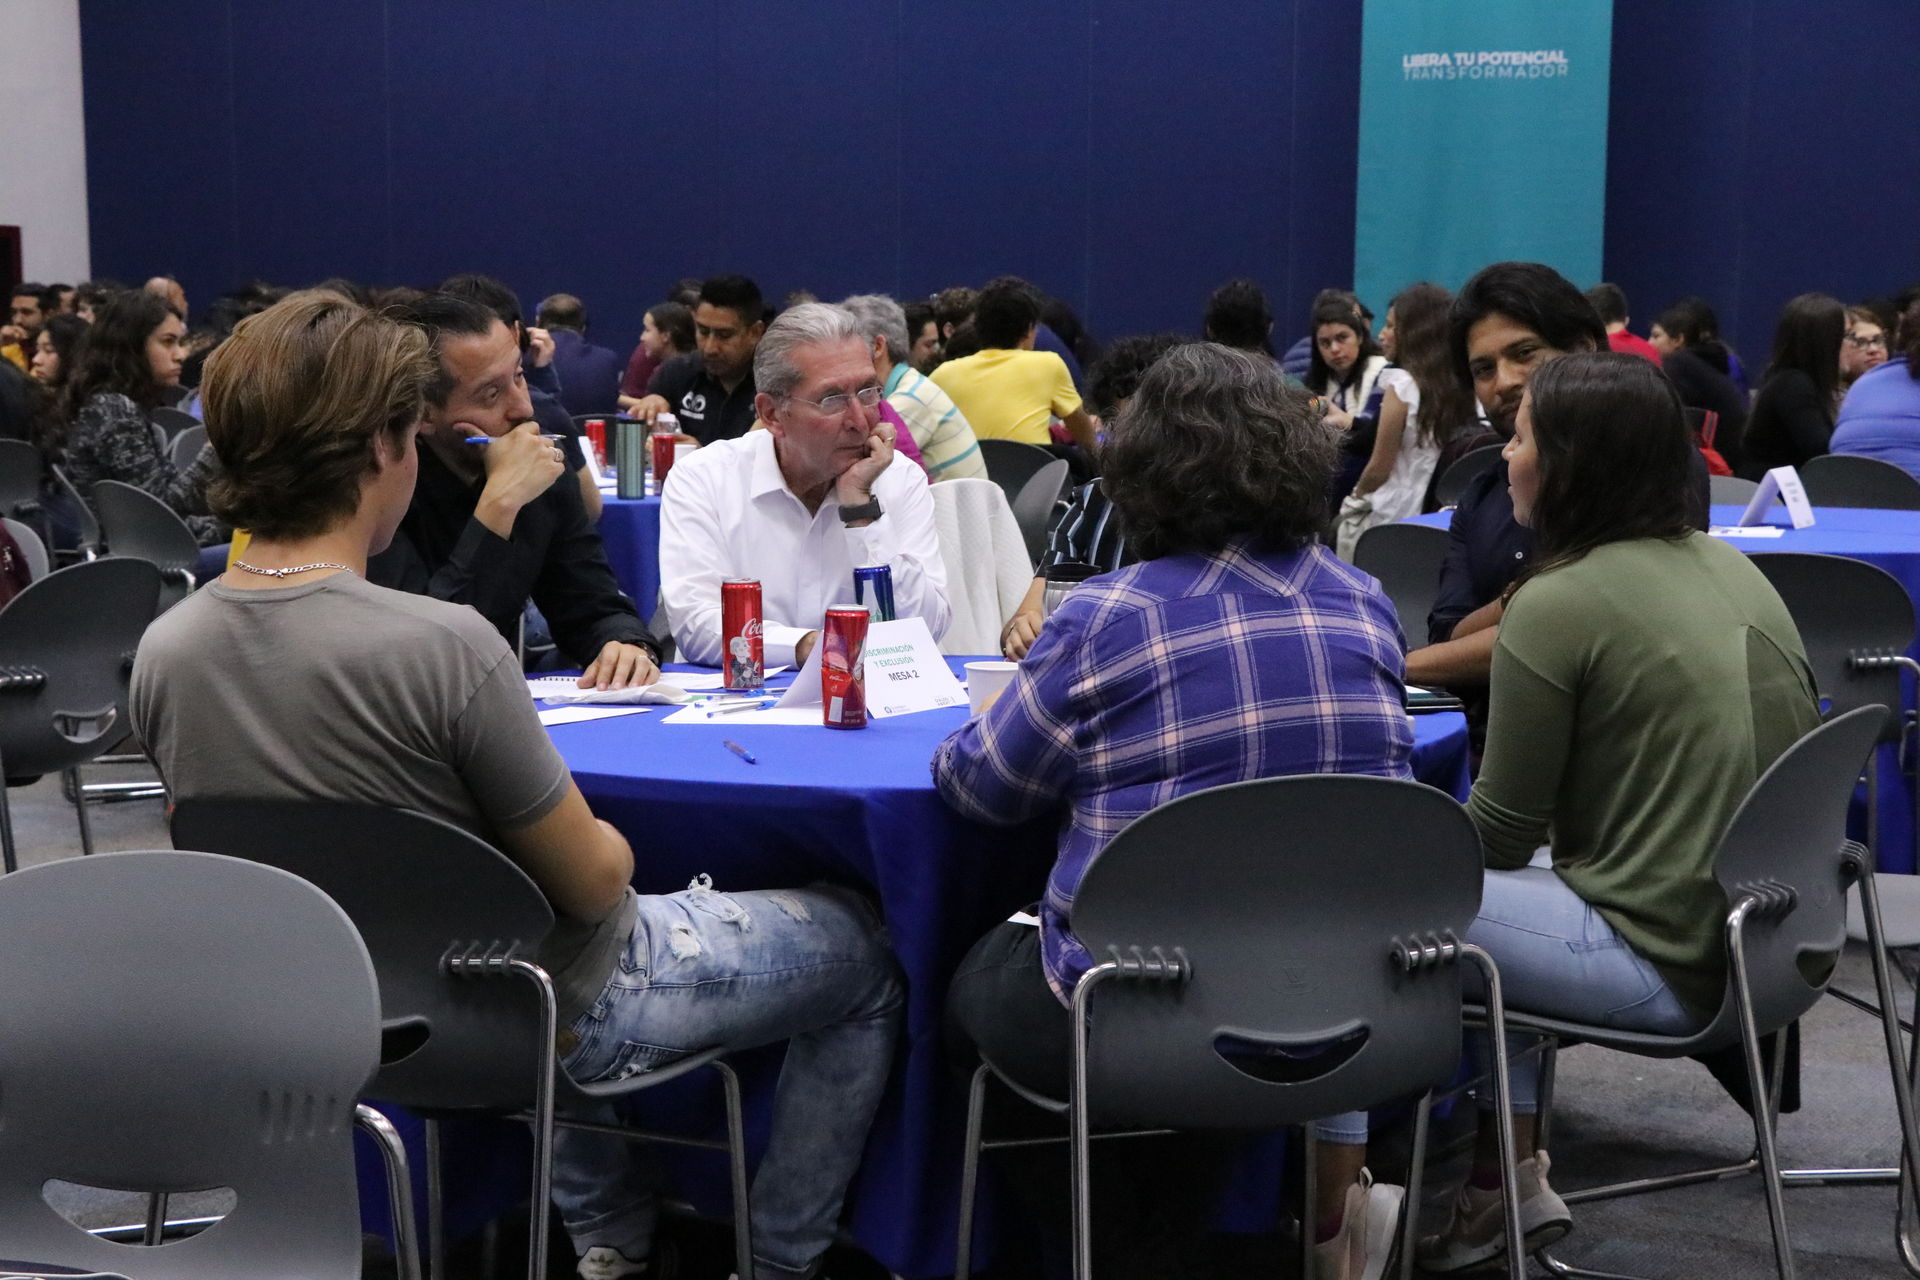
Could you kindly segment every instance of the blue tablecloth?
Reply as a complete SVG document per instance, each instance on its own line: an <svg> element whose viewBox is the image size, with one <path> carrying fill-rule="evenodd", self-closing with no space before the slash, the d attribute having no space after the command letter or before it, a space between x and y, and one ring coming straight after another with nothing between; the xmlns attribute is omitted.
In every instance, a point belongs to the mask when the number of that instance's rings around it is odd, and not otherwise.
<svg viewBox="0 0 1920 1280"><path fill-rule="evenodd" d="M1792 529L1783 509L1775 508L1770 523L1784 530L1779 538L1727 540L1747 554L1798 552L1835 555L1864 561L1886 570L1903 585L1920 613L1920 512L1816 507L1816 525L1802 530ZM1913 781L1900 770L1897 751L1890 746L1879 753L1877 765L1880 870L1909 873L1916 869ZM1712 522L1717 525L1732 525L1740 519L1743 507L1724 505L1712 507ZM1439 513L1415 518L1416 522L1446 528L1451 513ZM1912 682L1903 676L1904 704L1909 711L1916 705ZM1916 645L1913 656L1920 657L1920 645Z"/></svg>
<svg viewBox="0 0 1920 1280"><path fill-rule="evenodd" d="M625 500L607 492L603 497L603 510L597 526L615 577L623 591L633 600L643 619L652 619L660 586L658 555L660 525L660 500L656 497Z"/></svg>
<svg viewBox="0 0 1920 1280"><path fill-rule="evenodd" d="M950 1274L964 1103L949 1076L941 1044L941 1015L948 980L968 947L994 923L1038 898L1054 851L1054 824L1044 820L1011 831L968 823L949 810L932 787L928 764L936 743L965 721L965 711L951 709L876 721L860 732L789 726L667 726L658 712L554 727L552 735L594 811L627 834L636 853L636 887L646 893L678 890L704 871L722 888L770 888L828 878L876 891L910 987L902 1053L851 1197L853 1235L867 1251L898 1274L918 1276ZM1415 772L1422 780L1464 799L1468 781L1464 718L1449 713L1415 718ZM731 737L758 757L750 766L721 745Z"/></svg>

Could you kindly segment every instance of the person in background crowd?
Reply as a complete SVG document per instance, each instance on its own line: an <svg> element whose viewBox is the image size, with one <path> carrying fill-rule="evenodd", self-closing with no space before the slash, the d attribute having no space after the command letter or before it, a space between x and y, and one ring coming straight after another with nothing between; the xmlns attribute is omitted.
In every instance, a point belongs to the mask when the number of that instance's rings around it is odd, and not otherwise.
<svg viewBox="0 0 1920 1280"><path fill-rule="evenodd" d="M1593 304L1605 324L1610 350L1640 356L1656 364L1661 362L1660 352L1649 342L1629 331L1630 318L1627 300L1623 290L1616 284L1603 282L1586 291L1587 300Z"/></svg>
<svg viewBox="0 0 1920 1280"><path fill-rule="evenodd" d="M0 360L0 439L22 440L40 446L40 437L46 429L40 407L48 399L43 395L36 395L36 385L9 361ZM53 433L58 436L58 411L53 414Z"/></svg>
<svg viewBox="0 0 1920 1280"><path fill-rule="evenodd" d="M988 479L986 467L970 424L944 391L929 379L914 371L910 364L909 327L900 304L883 295L855 295L839 304L857 319L872 341L875 376L881 380L885 404L891 407L917 448L920 462L931 482L960 478Z"/></svg>
<svg viewBox="0 0 1920 1280"><path fill-rule="evenodd" d="M1745 475L1756 480L1774 466L1799 466L1828 451L1840 391L1841 361L1847 327L1846 306L1825 294L1807 293L1788 301L1777 323L1770 363L1747 424L1745 447Z"/></svg>
<svg viewBox="0 0 1920 1280"><path fill-rule="evenodd" d="M1726 990L1726 898L1712 871L1716 843L1760 773L1821 719L1811 671L1792 618L1762 573L1738 550L1697 530L1691 472L1698 455L1672 384L1642 359L1606 352L1555 359L1531 378L1506 453L1514 516L1533 531L1537 558L1507 591L1492 666L1492 710L1484 763L1468 804L1488 866L1478 917L1465 937L1494 956L1510 1009L1668 1036L1691 1034L1711 1020ZM1484 1266L1504 1254L1498 1132L1487 1120L1491 1090L1482 1090L1477 1146L1447 1230L1420 1243L1419 1260L1427 1270L1448 1273ZM1572 1225L1567 1206L1548 1184L1549 1158L1537 1141L1538 1058L1516 1061L1512 1080L1521 1226L1528 1253L1558 1238ZM1468 1041L1485 1068L1485 1033Z"/></svg>
<svg viewBox="0 0 1920 1280"><path fill-rule="evenodd" d="M648 384L655 372L673 357L692 354L697 350L692 310L681 303L669 301L657 304L645 312L641 334L621 380L618 404L622 411L632 411L645 395Z"/></svg>
<svg viewBox="0 0 1920 1280"><path fill-rule="evenodd" d="M84 282L75 289L75 314L89 323L94 323L99 310L114 293L124 291L125 286L109 278Z"/></svg>
<svg viewBox="0 0 1920 1280"><path fill-rule="evenodd" d="M1354 545L1365 529L1420 514L1426 507L1445 441L1474 423L1476 415L1471 395L1453 372L1448 337L1450 294L1436 284L1418 283L1400 292L1388 308L1384 331L1392 334L1398 363L1383 370L1378 380L1384 389L1374 447L1349 496L1343 501L1338 543L1342 557L1352 559Z"/></svg>
<svg viewBox="0 0 1920 1280"><path fill-rule="evenodd" d="M1361 318L1360 330L1371 332L1373 316L1357 296L1349 290L1326 288L1317 292L1309 310L1310 317L1326 307L1341 303ZM1294 342L1282 357L1282 367L1289 375L1305 383L1309 375L1315 355L1315 335L1310 325L1309 332Z"/></svg>
<svg viewBox="0 0 1920 1280"><path fill-rule="evenodd" d="M1076 387L1084 393L1083 370L1099 356L1099 344L1095 342L1076 313L1063 300L1042 293L1040 323L1036 331L1035 350L1055 352L1066 363Z"/></svg>
<svg viewBox="0 0 1920 1280"><path fill-rule="evenodd" d="M1271 337L1274 320L1265 292L1251 279L1237 278L1218 286L1208 297L1203 317L1202 332L1205 340L1241 350L1273 356Z"/></svg>
<svg viewBox="0 0 1920 1280"><path fill-rule="evenodd" d="M183 364L181 381L183 386L197 388L205 361L212 351L229 336L240 320L264 310L288 292L255 279L218 297L204 312L197 327L190 329L186 341L186 358ZM177 404L184 411L197 415L197 395L188 395ZM352 298L358 287L347 281L335 281L326 287L344 288L343 296Z"/></svg>
<svg viewBox="0 0 1920 1280"><path fill-rule="evenodd" d="M856 893L828 887L722 894L707 886L660 897L633 893L634 853L618 830L594 818L535 714L511 651L472 610L372 586L362 571L407 515L416 477L416 433L428 387L445 376L421 335L333 294L308 290L243 323L208 366L208 430L232 469L215 487L214 502L256 534L243 560L148 631L136 656L130 708L174 798L239 797L341 802L427 812L490 842L526 871L554 907L555 927L537 948L560 1006L560 1066L584 1084L664 1065L709 1045L741 1049L793 1038L777 1090L770 1142L752 1190L755 1280L807 1277L833 1239L843 1198L888 1074L899 1021L900 983L877 919ZM564 1128L555 1137L553 1196L579 1253L582 1280L672 1275L653 1263L655 1196L638 1146ZM613 1107L603 1102L578 1118L612 1123ZM500 342L503 370L517 363L517 350Z"/></svg>
<svg viewBox="0 0 1920 1280"><path fill-rule="evenodd" d="M616 352L590 343L586 337L588 322L585 305L572 294L552 294L541 302L536 314L536 328L547 330L554 344L552 364L560 383L560 399L568 414L574 416L615 411L624 363Z"/></svg>
<svg viewBox="0 0 1920 1280"><path fill-rule="evenodd" d="M942 334L931 303L925 302L910 302L903 307L910 341L910 352L907 363L914 371L923 375L930 374L940 361Z"/></svg>
<svg viewBox="0 0 1920 1280"><path fill-rule="evenodd" d="M972 319L980 291L962 286L955 286L944 289L933 295L931 302L943 341L952 337L956 330Z"/></svg>
<svg viewBox="0 0 1920 1280"><path fill-rule="evenodd" d="M898 617L921 617L936 640L945 633L951 616L927 477L892 447L895 433L878 415L883 396L867 331L851 312L814 302L783 311L756 344L754 376L761 429L707 446L674 465L662 496L659 572L671 631L687 661L718 667L723 659L721 583L732 578L757 578L762 584L764 657L767 665L803 666L818 638L825 609L851 597L853 569L864 565L889 565Z"/></svg>
<svg viewBox="0 0 1920 1280"><path fill-rule="evenodd" d="M629 410L651 426L662 411L676 415L683 435L691 443L703 445L744 435L754 426L757 389L754 373L756 349L766 329L766 308L758 285L741 275L718 275L701 283L698 305L693 310L697 353L669 360L652 378L647 394Z"/></svg>
<svg viewBox="0 0 1920 1280"><path fill-rule="evenodd" d="M1711 308L1701 299L1687 298L1667 308L1651 328L1650 343L1660 355L1662 367L1677 388L1684 406L1711 415L1712 431L1707 443L1719 452L1736 474L1743 470L1749 405L1745 391L1730 375L1733 354L1717 336L1717 321Z"/></svg>
<svg viewBox="0 0 1920 1280"><path fill-rule="evenodd" d="M659 646L615 582L601 542L582 505L580 486L566 477L565 453L542 435L528 394L515 335L494 311L454 294L427 294L396 316L426 334L440 372L427 391L417 454L418 478L410 506L390 546L369 561L368 579L382 586L474 607L508 642L515 643L529 597L541 612L561 653L585 669L580 686L604 689L650 684L658 677Z"/></svg>
<svg viewBox="0 0 1920 1280"><path fill-rule="evenodd" d="M184 322L190 314L186 295L183 288L177 280L169 274L149 278L142 287L146 291L162 299Z"/></svg>
<svg viewBox="0 0 1920 1280"><path fill-rule="evenodd" d="M1225 783L1318 771L1408 778L1412 734L1402 705L1401 655L1394 613L1378 584L1318 544L1334 451L1332 433L1305 393L1289 387L1269 358L1208 343L1174 347L1152 364L1114 426L1104 483L1142 560L1077 588L1052 615L1003 696L940 744L932 763L941 798L969 820L1003 826L1066 810L1037 929L1013 922L996 926L971 949L952 984L948 1007L957 1032L1025 1087L1063 1097L1068 1078L1066 1001L1094 961L1070 927L1075 895L1088 866L1127 824L1174 797ZM1095 1176L1115 1179L1095 1191L1094 1274L1111 1278L1187 1276L1224 1163L1223 1138L1186 1134L1102 1154ZM1367 1119L1362 1112L1317 1122L1316 1273L1327 1280L1370 1280L1384 1272L1404 1192L1373 1182L1365 1170ZM1031 1155L1014 1169L1033 1198L1043 1193ZM1238 717L1239 732L1217 731L1224 707Z"/></svg>
<svg viewBox="0 0 1920 1280"><path fill-rule="evenodd" d="M1045 447L1068 459L1082 481L1091 477L1098 449L1096 434L1066 366L1056 354L1034 350L1040 311L1040 297L1032 285L1015 277L999 277L980 291L973 320L983 349L973 356L948 360L936 369L932 379L952 398L980 438L1005 438ZM1073 445L1055 447L1047 425L1052 417L1060 418Z"/></svg>
<svg viewBox="0 0 1920 1280"><path fill-rule="evenodd" d="M1500 436L1509 437L1528 382L1543 365L1569 352L1606 350L1606 329L1589 300L1557 271L1538 263L1504 262L1482 269L1454 297L1449 315L1448 343L1457 382L1470 386ZM1505 461L1483 472L1463 493L1450 522L1448 547L1429 624L1429 644L1407 654L1406 679L1411 685L1448 687L1464 700L1475 743L1483 739L1486 723L1486 688L1507 588L1523 569L1533 546L1530 533L1514 519Z"/></svg>
<svg viewBox="0 0 1920 1280"><path fill-rule="evenodd" d="M1324 401L1330 423L1340 431L1341 456L1330 495L1336 511L1346 498L1374 452L1383 390L1378 378L1388 363L1371 334L1370 317L1362 314L1353 295L1341 293L1337 298L1317 305L1312 317L1313 348L1306 377L1306 387Z"/></svg>
<svg viewBox="0 0 1920 1280"><path fill-rule="evenodd" d="M973 320L970 316L942 341L942 364L975 355L983 349L979 334Z"/></svg>
<svg viewBox="0 0 1920 1280"><path fill-rule="evenodd" d="M75 311L75 296L77 292L76 286L65 283L52 283L47 286L56 299L54 314L74 315Z"/></svg>
<svg viewBox="0 0 1920 1280"><path fill-rule="evenodd" d="M1889 329L1875 311L1863 305L1847 307L1847 328L1841 355L1841 392L1843 397L1861 375L1886 362L1889 357Z"/></svg>
<svg viewBox="0 0 1920 1280"><path fill-rule="evenodd" d="M1868 456L1896 465L1920 480L1920 299L1915 300L1897 326L1903 342L1892 359L1860 375L1842 403L1829 448L1834 453Z"/></svg>
<svg viewBox="0 0 1920 1280"><path fill-rule="evenodd" d="M37 335L29 370L30 376L45 390L56 395L63 391L75 363L76 350L90 326L76 315L57 312L49 316Z"/></svg>
<svg viewBox="0 0 1920 1280"><path fill-rule="evenodd" d="M23 373L28 370L37 336L47 319L55 310L57 296L47 286L36 283L23 283L12 288L10 299L10 323L0 327L0 355Z"/></svg>
<svg viewBox="0 0 1920 1280"><path fill-rule="evenodd" d="M1098 479L1076 487L1067 511L1055 523L1028 592L1001 632L1003 656L1016 661L1024 658L1042 629L1046 572L1058 563L1090 564L1108 574L1135 562L1127 543L1124 526ZM1110 422L1124 411L1145 372L1166 352L1191 340L1181 334L1166 333L1124 338L1112 343L1090 372L1090 395L1103 420Z"/></svg>
<svg viewBox="0 0 1920 1280"><path fill-rule="evenodd" d="M184 358L185 322L158 294L143 290L118 294L108 301L87 334L67 382L65 402L69 424L61 450L67 474L84 499L92 503L94 485L107 479L130 484L156 497L181 516L203 549L227 542L230 529L209 511L205 489L219 469L212 447L203 448L186 470L177 469L158 439L150 414L165 401L167 389L177 387Z"/></svg>

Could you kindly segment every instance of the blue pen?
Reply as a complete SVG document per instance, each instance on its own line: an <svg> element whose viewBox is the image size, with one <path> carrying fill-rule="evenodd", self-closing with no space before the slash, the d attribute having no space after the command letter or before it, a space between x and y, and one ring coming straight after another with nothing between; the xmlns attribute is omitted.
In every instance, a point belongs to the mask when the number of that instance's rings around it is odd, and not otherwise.
<svg viewBox="0 0 1920 1280"><path fill-rule="evenodd" d="M464 443L476 445L486 445L493 441L494 437L482 435L464 437ZM543 434L539 438L551 442L556 442L562 440L563 436L556 434Z"/></svg>
<svg viewBox="0 0 1920 1280"><path fill-rule="evenodd" d="M729 715L746 711L765 709L774 705L775 699L757 699L751 701L720 704L704 712L707 718Z"/></svg>
<svg viewBox="0 0 1920 1280"><path fill-rule="evenodd" d="M726 748L749 764L757 764L757 758L740 745L732 740L722 740Z"/></svg>

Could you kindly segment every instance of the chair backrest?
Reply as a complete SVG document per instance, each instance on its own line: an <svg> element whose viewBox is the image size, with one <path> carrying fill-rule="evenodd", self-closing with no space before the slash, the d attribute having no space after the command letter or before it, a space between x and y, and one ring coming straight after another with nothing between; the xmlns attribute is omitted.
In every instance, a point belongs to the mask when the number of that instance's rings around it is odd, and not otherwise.
<svg viewBox="0 0 1920 1280"><path fill-rule="evenodd" d="M1494 444L1474 449L1455 460L1438 479L1435 486L1435 497L1440 506L1447 507L1456 505L1471 482L1499 462L1504 445Z"/></svg>
<svg viewBox="0 0 1920 1280"><path fill-rule="evenodd" d="M1897 667L1861 670L1853 664L1853 657L1886 654L1905 655L1915 642L1916 624L1912 599L1899 581L1878 567L1852 558L1799 552L1753 554L1750 559L1778 593L1792 617L1806 651L1818 690L1834 715L1869 705L1902 706L1900 675ZM1897 724L1888 724L1888 737L1897 736Z"/></svg>
<svg viewBox="0 0 1920 1280"><path fill-rule="evenodd" d="M1841 854L1846 841L1847 816L1860 772L1891 714L1885 706L1864 706L1825 722L1781 755L1756 782L1721 838L1715 857L1715 875L1731 903L1758 886L1791 908L1779 913L1764 913L1745 930L1744 947L1757 1026L1763 1034L1793 1022L1824 993L1846 938L1846 889L1851 880ZM1712 1028L1731 1043L1738 1035L1731 983Z"/></svg>
<svg viewBox="0 0 1920 1280"><path fill-rule="evenodd" d="M274 869L198 852L106 853L46 863L0 878L0 933L15 960L0 987L0 1253L149 1280L228 1275L358 1275L361 1241L353 1143L355 1103L378 1061L378 1001L368 952L345 914L315 887ZM230 1186L237 1198L226 1218L197 1237L151 1249L102 1241L71 1224L41 1198L48 1178L101 1187L173 1192Z"/></svg>
<svg viewBox="0 0 1920 1280"><path fill-rule="evenodd" d="M153 614L161 584L157 569L144 561L107 559L73 565L36 580L0 610L0 759L9 775L53 773L90 760L116 741L127 724L126 705L131 659Z"/></svg>
<svg viewBox="0 0 1920 1280"><path fill-rule="evenodd" d="M1810 503L1815 506L1904 510L1920 510L1920 481L1901 468L1885 461L1863 456L1827 454L1814 457L1797 470Z"/></svg>
<svg viewBox="0 0 1920 1280"><path fill-rule="evenodd" d="M0 516L11 516L17 509L38 502L44 468L41 453L31 444L20 440L0 439Z"/></svg>
<svg viewBox="0 0 1920 1280"><path fill-rule="evenodd" d="M1375 526L1362 533L1355 547L1354 565L1379 580L1397 612L1403 637L1409 646L1417 647L1426 643L1429 617L1438 591L1438 580L1449 542L1448 530L1415 523L1394 523Z"/></svg>
<svg viewBox="0 0 1920 1280"><path fill-rule="evenodd" d="M972 656L999 653L1001 629L1022 602L1033 580L1033 562L1003 490L989 479L959 478L933 485L934 521L945 574L952 619L939 644L942 654Z"/></svg>
<svg viewBox="0 0 1920 1280"><path fill-rule="evenodd" d="M1050 462L1056 460L1055 455L1041 447L1007 439L983 438L978 441L988 478L1003 488L1010 504L1014 501L1027 481Z"/></svg>
<svg viewBox="0 0 1920 1280"><path fill-rule="evenodd" d="M158 567L166 584L155 610L162 613L189 593L199 553L198 540L182 519L163 501L132 485L116 481L100 481L94 486L93 498L110 556L142 559Z"/></svg>
<svg viewBox="0 0 1920 1280"><path fill-rule="evenodd" d="M64 492L70 507L80 523L79 548L83 555L89 558L103 547L104 541L99 521L89 504L62 467L55 464L50 469L57 487Z"/></svg>
<svg viewBox="0 0 1920 1280"><path fill-rule="evenodd" d="M1756 482L1735 476L1710 475L1709 480L1710 502L1717 505L1740 505L1744 507L1752 498L1759 486Z"/></svg>
<svg viewBox="0 0 1920 1280"><path fill-rule="evenodd" d="M1012 511L1026 545L1030 561L1037 563L1045 549L1049 518L1067 481L1069 468L1066 460L1056 458L1035 472L1021 488L1011 503Z"/></svg>
<svg viewBox="0 0 1920 1280"><path fill-rule="evenodd" d="M517 865L479 838L436 818L410 812L336 803L184 797L175 806L171 827L175 843L266 863L311 881L332 896L361 929L378 975L385 1040L374 1095L406 1105L457 1108L523 1107L533 1102L538 1003L528 982L511 978L492 980L446 976L440 962L450 950L512 945L529 960L553 926L553 914L543 894Z"/></svg>
<svg viewBox="0 0 1920 1280"><path fill-rule="evenodd" d="M207 431L205 426L197 424L182 429L173 439L169 447L171 461L176 470L184 471L190 468L207 442Z"/></svg>
<svg viewBox="0 0 1920 1280"><path fill-rule="evenodd" d="M149 416L152 423L162 431L164 439L170 439L182 431L201 426L200 420L184 410L168 406L159 406L152 410Z"/></svg>
<svg viewBox="0 0 1920 1280"><path fill-rule="evenodd" d="M26 558L30 579L37 580L46 576L50 568L49 553L38 532L28 525L18 520L8 518L0 521L19 546Z"/></svg>
<svg viewBox="0 0 1920 1280"><path fill-rule="evenodd" d="M1091 993L1090 1094L1092 1114L1107 1121L1192 1127L1267 1128L1368 1108L1445 1082L1459 1066L1461 985L1457 963L1403 969L1394 961L1395 947L1463 937L1478 911L1482 879L1480 842L1462 806L1442 792L1408 781L1358 776L1304 775L1226 785L1180 798L1131 823L1098 855L1077 892L1071 925L1096 962L1181 953L1192 969L1190 982L1113 981Z"/></svg>

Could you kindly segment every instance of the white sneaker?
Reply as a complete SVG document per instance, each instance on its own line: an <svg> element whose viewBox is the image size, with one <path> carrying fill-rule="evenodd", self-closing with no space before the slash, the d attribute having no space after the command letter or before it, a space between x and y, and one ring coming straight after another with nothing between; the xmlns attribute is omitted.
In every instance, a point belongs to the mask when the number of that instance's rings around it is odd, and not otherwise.
<svg viewBox="0 0 1920 1280"><path fill-rule="evenodd" d="M1315 1280L1382 1280L1393 1264L1399 1237L1400 1218L1405 1194L1403 1187L1375 1183L1369 1171L1363 1169L1355 1183L1347 1190L1340 1231L1330 1239L1315 1245Z"/></svg>
<svg viewBox="0 0 1920 1280"><path fill-rule="evenodd" d="M624 1277L646 1276L650 1269L650 1260L632 1260L615 1248L603 1246L589 1248L577 1264L577 1274L584 1280L620 1280Z"/></svg>
<svg viewBox="0 0 1920 1280"><path fill-rule="evenodd" d="M1425 1271L1447 1273L1474 1267L1505 1255L1506 1245L1501 1189L1482 1189L1463 1184L1456 1196L1448 1229L1441 1234L1422 1238L1417 1247L1418 1262ZM1544 1149L1516 1165L1520 1223L1524 1249L1529 1254L1558 1240L1572 1228L1569 1207L1546 1182L1550 1161Z"/></svg>

